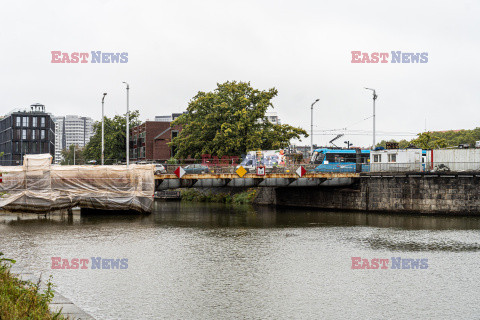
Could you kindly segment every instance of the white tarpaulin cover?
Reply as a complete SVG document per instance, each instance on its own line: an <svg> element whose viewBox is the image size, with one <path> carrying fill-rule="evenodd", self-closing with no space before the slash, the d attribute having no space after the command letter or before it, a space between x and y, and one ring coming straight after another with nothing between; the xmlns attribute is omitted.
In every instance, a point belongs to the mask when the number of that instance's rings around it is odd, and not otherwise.
<svg viewBox="0 0 480 320"><path fill-rule="evenodd" d="M76 206L87 208L107 210L134 210L142 212L150 212L153 204L154 186L154 165L129 165L128 169L124 166L119 165L115 166L63 166L51 164L52 158L50 154L42 154L38 155L25 155L23 166L0 166L3 181L0 185L0 193L4 194L0 197L0 207L6 210L43 213L53 210L69 208Z"/></svg>

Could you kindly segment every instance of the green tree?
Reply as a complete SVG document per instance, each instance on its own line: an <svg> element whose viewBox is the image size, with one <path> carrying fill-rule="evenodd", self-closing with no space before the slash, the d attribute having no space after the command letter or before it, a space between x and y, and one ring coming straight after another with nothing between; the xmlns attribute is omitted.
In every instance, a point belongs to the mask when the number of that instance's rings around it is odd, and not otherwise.
<svg viewBox="0 0 480 320"><path fill-rule="evenodd" d="M175 120L171 125L182 125L182 131L169 145L176 148L175 158L185 158L189 156L198 158L203 154L212 154L220 157L226 155L240 155L252 150L262 150L285 148L293 138L300 139L301 136L308 136L305 130L288 125L273 124L266 118L265 114L268 108L273 106L270 100L277 95L277 90L273 88L265 91L258 90L251 87L249 82L239 82L234 81L217 84L217 88L212 92L199 92L189 103L186 113Z"/></svg>
<svg viewBox="0 0 480 320"><path fill-rule="evenodd" d="M443 148L447 147L447 142L445 138L441 138L435 135L431 132L422 132L424 133L419 133L417 138L411 141L411 143L423 149L434 149Z"/></svg>
<svg viewBox="0 0 480 320"><path fill-rule="evenodd" d="M398 141L394 139L390 139L389 141L383 140L381 142L377 143L376 147L382 147L386 148L386 143L389 142L395 142L399 144L399 148L402 149L404 149L410 146L411 144L412 143L406 140L407 139L403 139L399 141Z"/></svg>
<svg viewBox="0 0 480 320"><path fill-rule="evenodd" d="M448 146L454 147L463 144L468 144L472 147L475 147L475 142L480 140L480 128L476 128L472 130L453 130L437 132L433 132L437 137L445 139Z"/></svg>
<svg viewBox="0 0 480 320"><path fill-rule="evenodd" d="M106 164L119 160L124 160L126 157L126 115L116 115L112 118L105 117L104 120L105 139L104 144L105 147L104 154ZM84 152L84 156L87 161L96 160L99 164L101 161L101 120L94 123L94 135L86 146ZM139 110L130 112L129 123L130 129L140 124L139 117Z"/></svg>
<svg viewBox="0 0 480 320"><path fill-rule="evenodd" d="M83 148L81 148L72 144L73 145L70 145L68 149L63 149L61 152L62 158L63 158L60 164L63 165L73 165L74 163L74 152L75 154L75 164L79 165L81 164L85 164L85 160L83 152Z"/></svg>

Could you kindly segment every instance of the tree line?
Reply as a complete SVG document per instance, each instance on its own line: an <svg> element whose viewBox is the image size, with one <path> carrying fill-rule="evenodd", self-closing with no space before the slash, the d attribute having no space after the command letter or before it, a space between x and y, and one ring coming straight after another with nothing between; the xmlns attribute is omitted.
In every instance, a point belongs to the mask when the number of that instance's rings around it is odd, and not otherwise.
<svg viewBox="0 0 480 320"><path fill-rule="evenodd" d="M424 149L433 149L455 147L468 144L471 148L475 146L476 141L480 141L480 128L479 127L469 130L454 130L430 132L419 133L416 138L409 140L404 139L397 141L393 139L388 141L383 140L375 146L380 147L386 147L386 142L395 142L399 144L399 148L416 147Z"/></svg>
<svg viewBox="0 0 480 320"><path fill-rule="evenodd" d="M175 151L174 158L180 159L191 158L200 159L202 154L210 154L218 157L227 156L240 156L251 150L270 150L286 148L292 139L300 139L309 136L304 129L286 124L271 123L265 113L273 106L272 99L277 96L278 92L276 88L261 90L253 88L249 82L228 81L224 83L218 83L217 88L210 92L199 91L188 103L187 112L172 122L171 126L181 126L182 130L168 145ZM425 149L431 149L457 146L461 144L469 144L474 147L476 141L480 140L480 127L472 130L453 130L441 132L428 132L420 133L414 140L391 140L387 142L398 142L401 149L412 146ZM106 164L112 164L119 161L125 161L125 145L126 115L117 115L112 118L105 117L105 154ZM101 157L101 122L97 121L94 125L94 135L83 149L70 146L62 152L63 159L62 164L73 164L73 156L75 152L75 163L84 163L94 160L99 164ZM139 125L139 110L130 113L130 128ZM383 140L377 146L385 147L387 141Z"/></svg>

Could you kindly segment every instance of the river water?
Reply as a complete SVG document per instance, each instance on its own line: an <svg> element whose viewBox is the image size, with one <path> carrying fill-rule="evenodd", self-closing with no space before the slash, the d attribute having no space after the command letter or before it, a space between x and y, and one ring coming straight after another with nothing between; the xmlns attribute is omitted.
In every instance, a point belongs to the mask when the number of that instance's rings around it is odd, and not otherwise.
<svg viewBox="0 0 480 320"><path fill-rule="evenodd" d="M424 216L329 212L307 209L287 209L196 203L156 202L154 213L148 216L82 216L76 211L72 216L57 214L44 217L22 214L0 213L0 251L17 260L16 270L41 274L44 279L51 274L58 291L97 319L376 319L392 318L399 319L423 318L430 319L472 319L480 317L480 219L473 217L430 217ZM90 259L87 269L52 269L52 257ZM352 269L352 257L368 259L389 259L388 269ZM128 259L126 269L91 269L92 257L106 259ZM423 268L393 269L392 257L396 259L413 259L424 259ZM363 260L355 266L364 266Z"/></svg>

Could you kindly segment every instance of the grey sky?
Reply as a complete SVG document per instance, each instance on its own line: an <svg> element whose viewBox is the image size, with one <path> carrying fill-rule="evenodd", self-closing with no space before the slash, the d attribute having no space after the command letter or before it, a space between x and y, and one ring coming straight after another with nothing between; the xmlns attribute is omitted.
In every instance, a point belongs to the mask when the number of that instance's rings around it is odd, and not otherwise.
<svg viewBox="0 0 480 320"><path fill-rule="evenodd" d="M266 89L274 86L280 91L274 102L275 108L283 122L310 130L310 104L317 98L322 99L315 107L316 130L342 128L370 116L372 111L371 92L364 90L365 86L377 89L377 131L382 132L423 132L426 117L428 130L469 129L478 126L480 99L479 81L480 61L476 55L480 52L480 3L475 1L207 1L63 1L3 1L0 12L0 42L2 46L0 65L1 113L37 102L45 104L48 111L55 115L80 114L100 120L102 92L106 92L106 115L125 113L125 88L121 81L130 82L131 108L140 110L142 119L184 110L189 100L199 91L212 91L217 83L229 80L250 81L255 88ZM425 64L351 64L351 50L367 52L428 52L429 61ZM67 52L128 52L129 61L125 64L51 64L52 50ZM348 135L340 141L349 140L356 145L371 145L371 135ZM348 129L371 131L371 119L353 126ZM313 142L323 144L334 137L333 133L329 135L316 135ZM402 137L379 133L377 140Z"/></svg>

